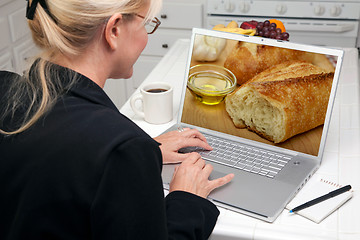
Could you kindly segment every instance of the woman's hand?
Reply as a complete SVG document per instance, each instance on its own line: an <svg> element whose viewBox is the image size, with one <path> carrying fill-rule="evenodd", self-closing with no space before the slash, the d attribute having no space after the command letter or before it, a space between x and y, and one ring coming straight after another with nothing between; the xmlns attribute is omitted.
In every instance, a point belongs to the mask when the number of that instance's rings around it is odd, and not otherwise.
<svg viewBox="0 0 360 240"><path fill-rule="evenodd" d="M183 191L187 192L192 193L201 197L205 198L209 195L211 191L230 182L233 178L235 174L229 174L223 177L213 180L209 180L210 173L212 172L213 168L210 164L206 164L205 162L198 153L190 153L187 157L187 159L183 161L181 165L176 167L174 173L172 180L170 184L170 192L175 191Z"/></svg>
<svg viewBox="0 0 360 240"><path fill-rule="evenodd" d="M181 162L187 158L190 153L178 153L178 150L185 147L200 147L206 150L212 150L212 148L207 142L205 137L196 129L185 128L180 131L171 131L154 138L157 142L161 143L160 149L161 149L163 159L163 163L167 164L168 163L177 163Z"/></svg>

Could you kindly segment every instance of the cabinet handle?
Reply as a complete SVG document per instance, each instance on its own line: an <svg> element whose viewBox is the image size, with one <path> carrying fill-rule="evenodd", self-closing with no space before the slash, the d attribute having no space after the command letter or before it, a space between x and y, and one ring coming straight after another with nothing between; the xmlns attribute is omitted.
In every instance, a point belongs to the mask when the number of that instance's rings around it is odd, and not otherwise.
<svg viewBox="0 0 360 240"><path fill-rule="evenodd" d="M168 44L162 44L162 48L168 48Z"/></svg>
<svg viewBox="0 0 360 240"><path fill-rule="evenodd" d="M161 14L161 16L159 16L163 19L166 19L167 17L167 15L165 14Z"/></svg>

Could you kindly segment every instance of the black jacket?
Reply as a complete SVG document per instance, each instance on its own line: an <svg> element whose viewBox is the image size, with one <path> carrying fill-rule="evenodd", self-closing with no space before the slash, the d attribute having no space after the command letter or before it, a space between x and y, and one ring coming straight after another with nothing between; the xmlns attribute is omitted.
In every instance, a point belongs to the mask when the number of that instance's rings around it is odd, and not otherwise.
<svg viewBox="0 0 360 240"><path fill-rule="evenodd" d="M92 81L81 74L78 83L58 99L54 107L29 129L22 133L9 137L0 134L0 239L6 240L25 239L62 239L66 240L97 239L206 239L211 234L219 213L216 207L206 199L184 192L172 192L164 199L161 176L162 160L159 144L123 115L117 109L102 89ZM8 83L15 75L7 72L0 72L0 110L4 104ZM9 129L17 121L6 117L0 124L1 128ZM67 69L60 68L65 77Z"/></svg>

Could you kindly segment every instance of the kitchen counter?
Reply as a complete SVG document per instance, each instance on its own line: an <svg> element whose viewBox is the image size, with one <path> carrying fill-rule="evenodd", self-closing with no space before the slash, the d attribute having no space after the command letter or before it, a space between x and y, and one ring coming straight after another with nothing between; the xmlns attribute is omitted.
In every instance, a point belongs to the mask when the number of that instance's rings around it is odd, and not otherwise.
<svg viewBox="0 0 360 240"><path fill-rule="evenodd" d="M279 240L283 239L300 240L318 239L331 240L339 239L343 240L360 239L360 116L360 88L358 50L354 48L346 48L338 87L322 164L320 168L309 181L308 185L320 178L325 178L333 182L352 185L353 191L353 197L338 210L333 213L319 224L313 222L296 214L289 214L288 210L284 210L274 223L268 223L219 207L221 213L210 240L219 239L223 240L238 239L273 239ZM185 39L179 39L145 80L142 84L154 81L163 81L172 84L174 88L174 117L172 121L166 124L158 125L153 125L146 122L132 111L128 100L119 111L131 119L151 136L155 137L176 123L181 96L182 83L184 79L186 61L190 41ZM135 93L139 92L138 88Z"/></svg>

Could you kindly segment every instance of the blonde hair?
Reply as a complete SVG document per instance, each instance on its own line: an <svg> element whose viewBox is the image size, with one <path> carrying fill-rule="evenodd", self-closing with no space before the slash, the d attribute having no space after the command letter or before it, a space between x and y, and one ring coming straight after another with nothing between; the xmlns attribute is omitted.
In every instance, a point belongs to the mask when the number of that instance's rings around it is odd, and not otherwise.
<svg viewBox="0 0 360 240"><path fill-rule="evenodd" d="M46 0L46 2L50 15L44 10L40 4L37 4L36 11L33 20L28 21L35 44L43 50L41 54L24 76L13 81L8 98L8 103L0 119L2 122L6 116L13 116L19 109L24 107L21 99L26 96L29 103L26 113L22 116L21 123L14 129L10 130L0 129L0 133L10 135L20 133L29 128L53 106L57 99L65 90L70 88L76 82L78 75L74 72L69 72L70 81L65 84L61 82L61 77L54 69L54 65L48 61L58 56L76 56L82 53L85 48L95 39L96 35L105 25L108 19L115 13L121 13L125 16L137 13L145 7L150 7L143 21L147 21L155 16L161 8L162 0L56 0ZM35 73L37 77L30 77ZM29 0L31 5L33 0Z"/></svg>

